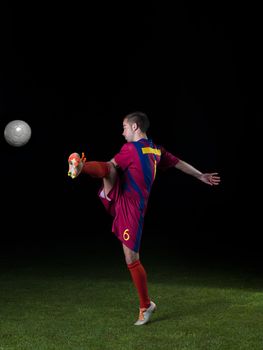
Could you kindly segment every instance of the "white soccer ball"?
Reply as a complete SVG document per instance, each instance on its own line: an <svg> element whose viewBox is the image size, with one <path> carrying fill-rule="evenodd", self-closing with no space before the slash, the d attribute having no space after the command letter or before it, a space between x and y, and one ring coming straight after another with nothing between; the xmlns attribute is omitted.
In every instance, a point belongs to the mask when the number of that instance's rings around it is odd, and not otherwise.
<svg viewBox="0 0 263 350"><path fill-rule="evenodd" d="M13 120L6 125L4 132L4 136L7 143L13 146L18 147L25 145L29 140L31 137L31 128L25 121L21 120Z"/></svg>

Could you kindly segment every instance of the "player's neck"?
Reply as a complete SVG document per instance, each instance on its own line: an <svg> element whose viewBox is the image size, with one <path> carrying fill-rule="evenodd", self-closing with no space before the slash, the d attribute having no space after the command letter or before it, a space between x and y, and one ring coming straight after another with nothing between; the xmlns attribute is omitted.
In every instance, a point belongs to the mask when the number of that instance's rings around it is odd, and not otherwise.
<svg viewBox="0 0 263 350"><path fill-rule="evenodd" d="M143 139L148 139L147 135L145 134L147 133L139 133L134 136L134 140L135 142L140 140Z"/></svg>

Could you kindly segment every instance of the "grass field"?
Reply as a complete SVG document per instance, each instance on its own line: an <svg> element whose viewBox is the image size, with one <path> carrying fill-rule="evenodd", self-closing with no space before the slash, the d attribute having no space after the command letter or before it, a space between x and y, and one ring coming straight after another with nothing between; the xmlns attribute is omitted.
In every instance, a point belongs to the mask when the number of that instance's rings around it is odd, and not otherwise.
<svg viewBox="0 0 263 350"><path fill-rule="evenodd" d="M2 257L0 274L0 350L23 350L112 349L116 350L137 349L219 350L263 350L263 309L262 276L253 270L240 267L215 264L191 262L159 256L146 256L141 259L148 273L150 295L157 305L157 310L149 324L139 327L133 325L138 315L138 298L122 256L113 256L96 253L86 254L68 254L22 258Z"/></svg>

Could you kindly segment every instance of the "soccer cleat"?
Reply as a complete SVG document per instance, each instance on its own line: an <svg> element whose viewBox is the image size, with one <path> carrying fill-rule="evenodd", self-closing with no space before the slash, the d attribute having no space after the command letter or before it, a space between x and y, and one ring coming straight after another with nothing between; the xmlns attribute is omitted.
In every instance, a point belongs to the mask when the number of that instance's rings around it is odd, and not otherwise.
<svg viewBox="0 0 263 350"><path fill-rule="evenodd" d="M73 153L69 156L68 160L69 168L68 172L68 176L69 176L73 179L77 177L81 171L84 163L85 163L86 159L84 153L82 153L82 157L80 159L80 155L77 153Z"/></svg>
<svg viewBox="0 0 263 350"><path fill-rule="evenodd" d="M143 325L147 323L150 319L152 314L156 309L156 304L152 301L151 300L150 305L148 308L140 308L139 311L139 316L138 320L133 324L135 325Z"/></svg>

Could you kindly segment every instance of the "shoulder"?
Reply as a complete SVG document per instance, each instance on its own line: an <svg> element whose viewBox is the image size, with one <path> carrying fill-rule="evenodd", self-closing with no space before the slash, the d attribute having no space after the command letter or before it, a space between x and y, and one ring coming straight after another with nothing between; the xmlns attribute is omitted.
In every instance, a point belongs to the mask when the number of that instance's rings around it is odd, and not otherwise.
<svg viewBox="0 0 263 350"><path fill-rule="evenodd" d="M128 142L124 144L123 145L120 150L120 152L129 152L133 151L135 147L134 142Z"/></svg>
<svg viewBox="0 0 263 350"><path fill-rule="evenodd" d="M165 154L166 150L162 145L158 144L154 144L154 146L159 152L160 150L160 155L159 153L160 157L164 152Z"/></svg>

